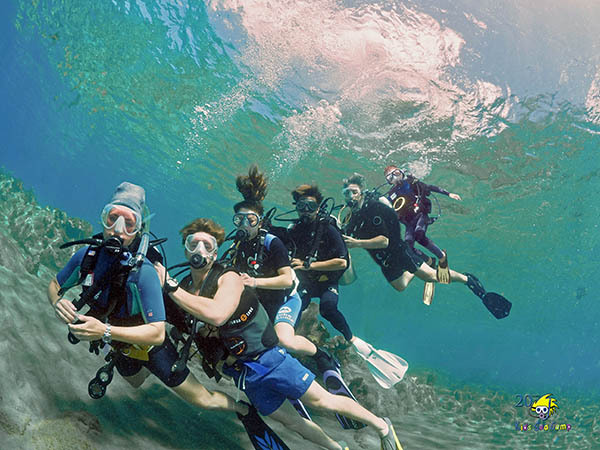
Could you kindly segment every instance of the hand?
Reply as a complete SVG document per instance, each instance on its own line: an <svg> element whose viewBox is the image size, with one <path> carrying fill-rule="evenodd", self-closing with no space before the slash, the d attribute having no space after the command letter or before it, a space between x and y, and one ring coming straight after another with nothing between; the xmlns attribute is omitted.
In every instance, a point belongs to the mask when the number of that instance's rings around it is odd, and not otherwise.
<svg viewBox="0 0 600 450"><path fill-rule="evenodd" d="M68 324L70 330L74 336L81 340L88 341L92 341L101 339L107 327L108 326L92 316L78 315L78 319L82 322L78 324Z"/></svg>
<svg viewBox="0 0 600 450"><path fill-rule="evenodd" d="M356 248L360 247L360 240L356 239L346 235L343 235L343 238L347 248Z"/></svg>
<svg viewBox="0 0 600 450"><path fill-rule="evenodd" d="M304 262L301 260L297 258L292 258L291 262L290 263L293 270L298 271L304 271L309 270L304 266Z"/></svg>
<svg viewBox="0 0 600 450"><path fill-rule="evenodd" d="M460 196L460 195L454 193L450 193L449 196L451 198L458 201L462 201L461 197Z"/></svg>
<svg viewBox="0 0 600 450"><path fill-rule="evenodd" d="M68 324L76 321L78 315L77 310L71 301L63 298L60 298L54 306L54 310L55 314L59 319Z"/></svg>
<svg viewBox="0 0 600 450"><path fill-rule="evenodd" d="M167 273L166 269L160 262L156 262L155 261L154 266L156 270L160 281L160 285L162 286L164 285Z"/></svg>
<svg viewBox="0 0 600 450"><path fill-rule="evenodd" d="M252 277L245 273L241 273L240 275L242 279L244 286L246 286L254 288L256 287L256 278Z"/></svg>

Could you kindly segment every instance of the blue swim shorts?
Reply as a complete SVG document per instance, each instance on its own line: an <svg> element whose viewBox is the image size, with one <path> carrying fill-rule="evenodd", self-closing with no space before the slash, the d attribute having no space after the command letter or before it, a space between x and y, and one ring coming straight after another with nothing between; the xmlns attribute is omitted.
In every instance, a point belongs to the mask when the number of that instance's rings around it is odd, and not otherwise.
<svg viewBox="0 0 600 450"><path fill-rule="evenodd" d="M285 349L276 346L262 353L258 359L249 361L238 361L234 366L224 366L224 373L234 378L236 385L244 392L251 402L263 416L268 416L279 408L286 399L299 399L308 389L316 377L311 371L307 369L297 360L287 353Z"/></svg>

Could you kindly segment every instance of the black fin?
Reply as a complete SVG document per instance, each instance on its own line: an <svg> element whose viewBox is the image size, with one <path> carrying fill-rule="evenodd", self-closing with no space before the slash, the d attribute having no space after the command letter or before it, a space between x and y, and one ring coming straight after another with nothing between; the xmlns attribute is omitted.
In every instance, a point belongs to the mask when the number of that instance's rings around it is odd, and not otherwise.
<svg viewBox="0 0 600 450"><path fill-rule="evenodd" d="M323 380L327 390L331 393L337 395L343 395L357 401L345 383L338 369L333 370L327 370L323 375ZM355 420L336 413L336 417L343 429L360 429L366 427L366 424L359 422Z"/></svg>
<svg viewBox="0 0 600 450"><path fill-rule="evenodd" d="M249 405L249 412L245 417L238 413L237 415L244 426L252 444L256 450L291 450L283 441L262 419L258 414L253 405Z"/></svg>
<svg viewBox="0 0 600 450"><path fill-rule="evenodd" d="M493 292L489 292L483 296L482 301L486 308L498 319L506 318L509 314L512 306L511 302L501 295Z"/></svg>

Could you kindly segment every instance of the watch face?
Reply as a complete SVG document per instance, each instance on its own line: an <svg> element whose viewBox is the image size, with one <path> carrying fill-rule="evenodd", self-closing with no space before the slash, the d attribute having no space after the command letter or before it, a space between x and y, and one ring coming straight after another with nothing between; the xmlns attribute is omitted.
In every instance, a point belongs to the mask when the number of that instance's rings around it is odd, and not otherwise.
<svg viewBox="0 0 600 450"><path fill-rule="evenodd" d="M167 282L168 289L169 291L173 291L177 289L179 285L178 281L174 279L168 279Z"/></svg>

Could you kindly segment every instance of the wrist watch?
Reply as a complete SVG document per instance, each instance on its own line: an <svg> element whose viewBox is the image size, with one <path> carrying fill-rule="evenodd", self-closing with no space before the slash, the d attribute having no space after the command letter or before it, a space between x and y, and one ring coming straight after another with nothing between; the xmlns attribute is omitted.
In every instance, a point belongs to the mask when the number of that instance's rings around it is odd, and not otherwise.
<svg viewBox="0 0 600 450"><path fill-rule="evenodd" d="M112 340L111 331L111 325L107 323L107 327L102 337L102 342L107 343L105 344L110 344Z"/></svg>
<svg viewBox="0 0 600 450"><path fill-rule="evenodd" d="M174 292L175 291L179 288L179 283L176 279L172 278L168 278L165 283L164 288L165 292L170 293Z"/></svg>

